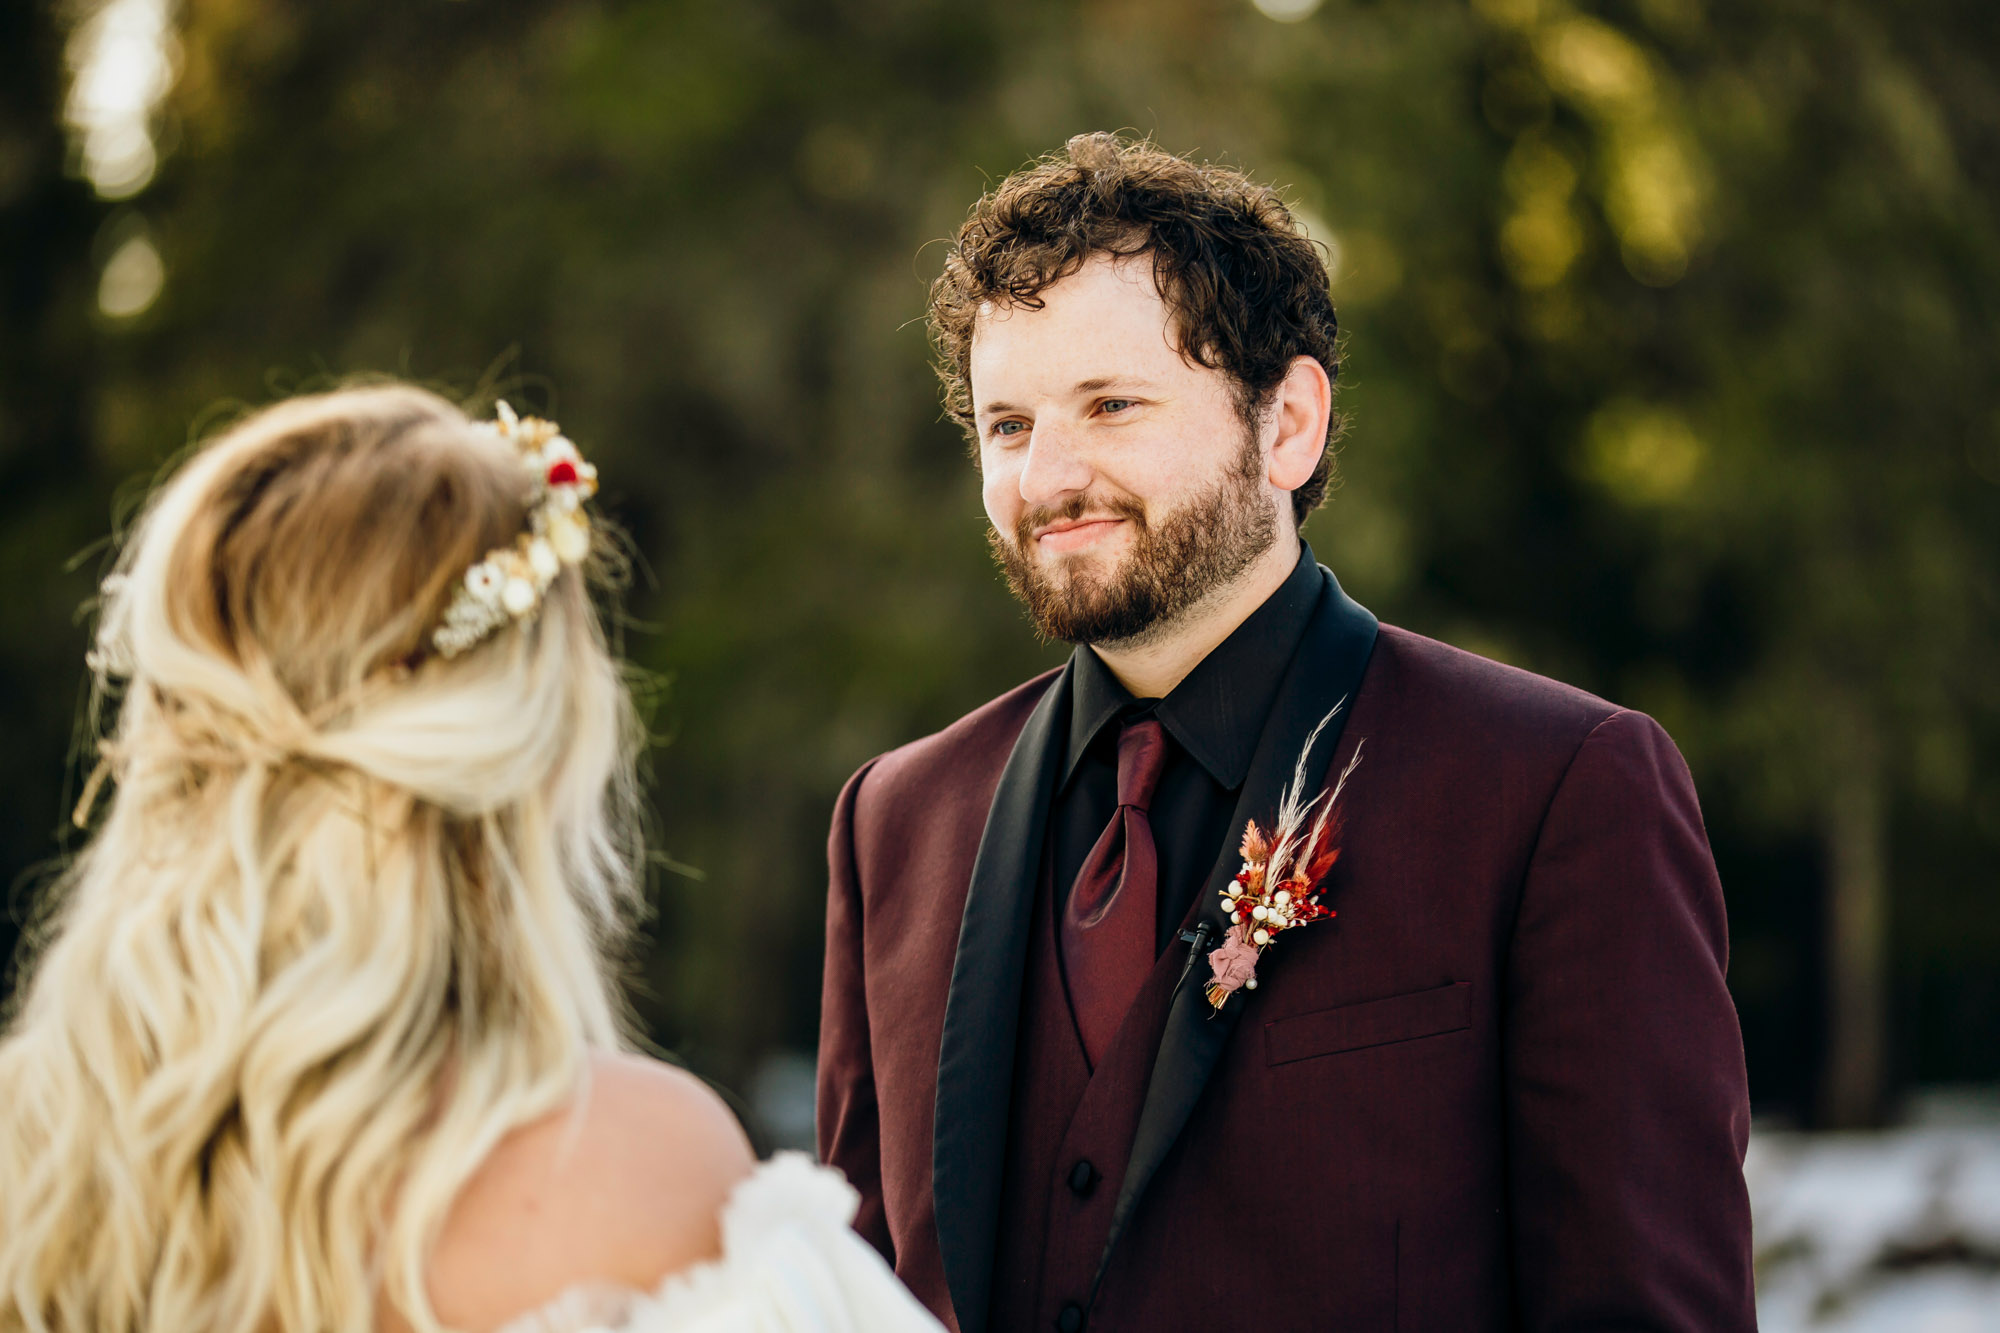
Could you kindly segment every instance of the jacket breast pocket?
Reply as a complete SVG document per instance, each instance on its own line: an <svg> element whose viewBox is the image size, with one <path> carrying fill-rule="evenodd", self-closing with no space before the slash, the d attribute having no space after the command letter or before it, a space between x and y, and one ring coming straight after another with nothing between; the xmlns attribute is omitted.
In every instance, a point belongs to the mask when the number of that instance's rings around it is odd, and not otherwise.
<svg viewBox="0 0 2000 1333"><path fill-rule="evenodd" d="M1434 1036L1469 1028L1471 1021L1471 983L1457 982L1438 987L1278 1019L1263 1025L1268 1065L1274 1065Z"/></svg>

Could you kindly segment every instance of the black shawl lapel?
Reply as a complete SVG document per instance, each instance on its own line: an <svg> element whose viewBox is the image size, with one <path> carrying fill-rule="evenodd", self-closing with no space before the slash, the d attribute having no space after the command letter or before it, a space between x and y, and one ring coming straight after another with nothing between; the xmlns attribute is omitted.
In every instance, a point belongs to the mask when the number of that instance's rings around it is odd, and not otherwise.
<svg viewBox="0 0 2000 1333"><path fill-rule="evenodd" d="M934 1125L933 1189L935 1218L943 1264L962 1333L983 1333L987 1316L1011 1098L1011 1084L1025 962L1043 842L1067 739L1071 673L1067 666L1045 693L1016 742L991 803L967 894L942 1031Z"/></svg>
<svg viewBox="0 0 2000 1333"><path fill-rule="evenodd" d="M1210 923L1212 940L1219 945L1225 923L1219 907L1219 893L1241 866L1237 840L1248 818L1269 826L1308 735L1336 704L1344 705L1317 740L1306 770L1309 782L1321 785L1344 730L1346 715L1374 646L1378 623L1371 613L1345 596L1331 572L1321 567L1324 583L1321 598L1277 694L1254 755L1232 823L1230 837L1200 897L1197 920ZM1207 971L1202 958L1177 992L1169 1011L1110 1228L1098 1276L1145 1189L1192 1112L1235 1024L1255 993L1233 998L1214 1016L1203 992ZM1282 954L1272 982L1282 985Z"/></svg>

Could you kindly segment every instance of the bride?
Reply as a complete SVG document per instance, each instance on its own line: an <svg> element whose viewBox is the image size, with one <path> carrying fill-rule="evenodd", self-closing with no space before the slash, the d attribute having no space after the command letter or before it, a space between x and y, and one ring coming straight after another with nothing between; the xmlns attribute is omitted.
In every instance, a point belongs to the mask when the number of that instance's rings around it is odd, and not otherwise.
<svg viewBox="0 0 2000 1333"><path fill-rule="evenodd" d="M405 386L296 398L251 418L194 456L154 497L107 586L92 665L98 701L116 712L85 798L100 825L64 881L0 1047L0 1329L61 1333L318 1333L322 1330L933 1330L937 1327L848 1226L855 1196L837 1175L792 1156L758 1168L731 1114L700 1082L624 1051L611 966L635 898L635 720L586 591L595 472L551 424L512 416L477 426L439 397Z"/></svg>

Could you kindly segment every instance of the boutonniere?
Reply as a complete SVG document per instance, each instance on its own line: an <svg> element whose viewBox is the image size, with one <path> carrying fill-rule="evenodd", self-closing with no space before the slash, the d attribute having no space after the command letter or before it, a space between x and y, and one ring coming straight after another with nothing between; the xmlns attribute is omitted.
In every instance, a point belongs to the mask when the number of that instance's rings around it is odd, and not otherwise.
<svg viewBox="0 0 2000 1333"><path fill-rule="evenodd" d="M1332 787L1305 801L1307 758L1325 725L1339 712L1339 705L1312 732L1301 753L1290 786L1282 793L1276 821L1270 832L1249 820L1241 844L1242 867L1221 895L1222 909L1229 924L1222 944L1208 954L1212 975L1205 992L1213 1008L1220 1010L1234 991L1257 988L1256 966L1263 951L1285 932L1337 915L1321 902L1325 878L1339 858L1341 822L1338 804L1343 788L1361 760L1361 744Z"/></svg>

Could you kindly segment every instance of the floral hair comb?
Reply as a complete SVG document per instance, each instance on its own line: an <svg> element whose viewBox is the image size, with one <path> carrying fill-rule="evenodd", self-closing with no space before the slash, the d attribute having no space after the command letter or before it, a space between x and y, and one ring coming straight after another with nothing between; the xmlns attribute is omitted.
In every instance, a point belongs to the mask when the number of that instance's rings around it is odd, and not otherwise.
<svg viewBox="0 0 2000 1333"><path fill-rule="evenodd" d="M529 515L529 527L512 545L491 550L468 570L432 637L433 646L447 659L462 653L505 624L526 621L538 611L546 591L563 568L583 563L590 551L590 524L582 503L597 491L596 472L554 423L534 417L520 417L503 401L496 403L496 420L477 427L514 446L535 487Z"/></svg>

